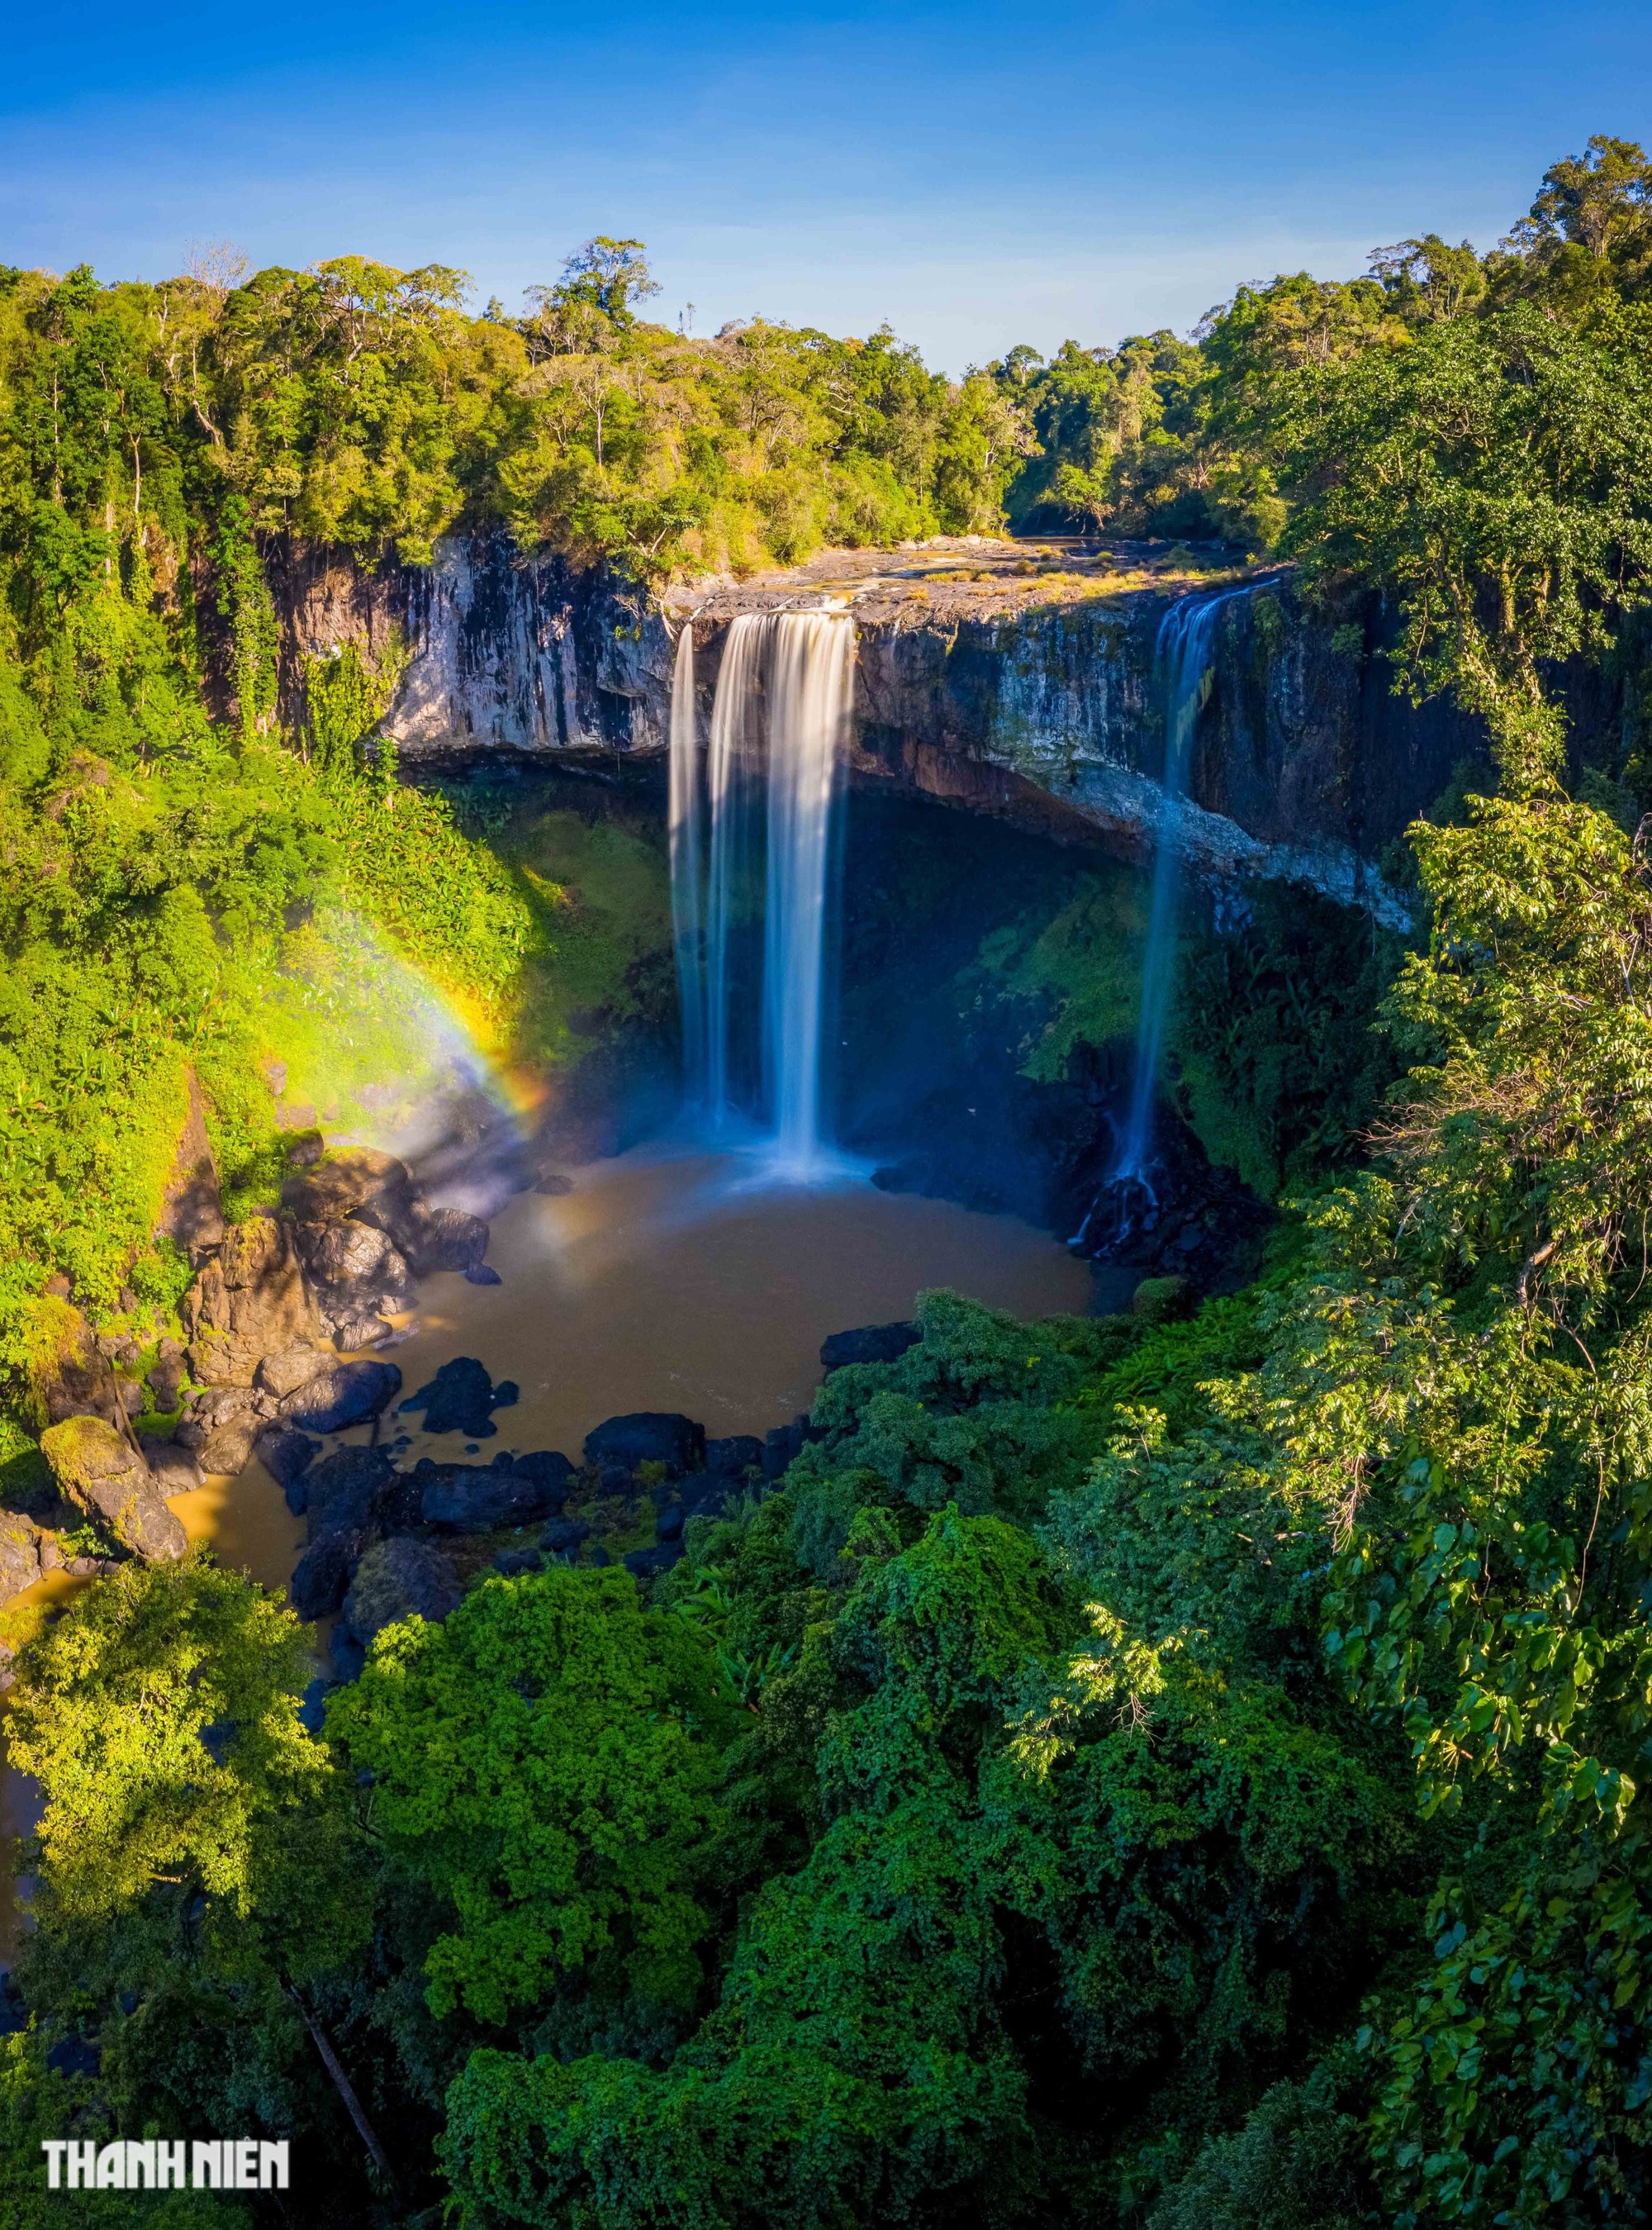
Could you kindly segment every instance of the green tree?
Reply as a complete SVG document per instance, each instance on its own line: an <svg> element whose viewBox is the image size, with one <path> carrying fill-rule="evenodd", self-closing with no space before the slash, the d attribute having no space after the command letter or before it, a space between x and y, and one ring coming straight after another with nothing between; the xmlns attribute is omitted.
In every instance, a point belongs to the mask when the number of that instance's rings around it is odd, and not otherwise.
<svg viewBox="0 0 1652 2230"><path fill-rule="evenodd" d="M642 1608L628 1572L557 1570L511 1581L490 1579L440 1627L412 1619L378 1637L361 1679L331 1702L328 1733L373 1780L372 1827L451 1907L451 1919L429 1953L430 2003L439 2013L460 2005L494 2025L541 2002L568 1976L672 2008L691 2001L701 1979L700 1949L711 1921L700 1898L723 1824L715 1796L718 1737L728 1726L710 1653L687 1623Z"/></svg>

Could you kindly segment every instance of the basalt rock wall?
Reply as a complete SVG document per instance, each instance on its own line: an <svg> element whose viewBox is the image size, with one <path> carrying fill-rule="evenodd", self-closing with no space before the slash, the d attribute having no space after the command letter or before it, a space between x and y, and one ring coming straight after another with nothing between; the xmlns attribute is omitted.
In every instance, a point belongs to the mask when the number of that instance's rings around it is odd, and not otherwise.
<svg viewBox="0 0 1652 2230"><path fill-rule="evenodd" d="M548 756L662 752L668 740L675 635L693 626L700 718L706 724L727 626L738 611L819 607L820 598L766 587L678 593L669 611L603 571L582 572L555 558L523 562L499 537L449 539L431 568L364 570L340 555L293 549L273 569L283 627L283 709L295 723L301 712L305 661L351 639L377 656L399 630L412 658L383 729L410 763L504 753ZM1159 628L1186 584L1031 603L965 614L887 600L857 603L856 772L1133 856L1148 854L1165 824L1163 686L1154 653ZM1223 606L1176 830L1181 847L1210 875L1280 875L1390 914L1400 909L1378 871L1384 849L1485 751L1480 728L1443 701L1416 708L1392 693L1380 604L1337 623L1307 609L1288 576L1261 580Z"/></svg>
<svg viewBox="0 0 1652 2230"><path fill-rule="evenodd" d="M662 750L668 738L671 641L661 616L646 599L601 571L577 570L557 558L522 561L504 538L478 536L445 540L430 568L387 566L369 572L344 553L292 545L277 553L270 572L282 627L280 686L283 716L295 728L302 723L305 662L352 641L376 661L399 639L412 657L383 730L409 759L442 758L487 751L582 753Z"/></svg>

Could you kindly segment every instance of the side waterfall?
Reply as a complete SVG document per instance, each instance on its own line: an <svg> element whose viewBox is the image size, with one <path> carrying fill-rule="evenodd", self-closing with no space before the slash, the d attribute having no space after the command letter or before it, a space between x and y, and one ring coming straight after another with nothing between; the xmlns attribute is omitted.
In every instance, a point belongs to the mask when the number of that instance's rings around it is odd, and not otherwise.
<svg viewBox="0 0 1652 2230"><path fill-rule="evenodd" d="M771 1132L775 1163L790 1176L810 1176L826 1160L821 1109L829 873L834 807L852 701L855 631L846 614L741 615L730 625L713 706L703 782L695 733L692 649L679 646L673 684L671 796L673 911L689 1099L716 1132L757 1118ZM762 993L760 1002L742 996L749 920L756 907L758 848L762 847Z"/></svg>
<svg viewBox="0 0 1652 2230"><path fill-rule="evenodd" d="M1143 970L1130 1103L1112 1183L1133 1182L1153 1193L1148 1177L1155 1090L1173 981L1178 921L1181 815L1188 757L1199 716L1209 697L1213 676L1212 648L1218 616L1226 605L1250 593L1251 583L1212 596L1188 595L1165 613L1155 644L1155 667L1164 694L1166 736L1162 785L1166 797L1156 851Z"/></svg>

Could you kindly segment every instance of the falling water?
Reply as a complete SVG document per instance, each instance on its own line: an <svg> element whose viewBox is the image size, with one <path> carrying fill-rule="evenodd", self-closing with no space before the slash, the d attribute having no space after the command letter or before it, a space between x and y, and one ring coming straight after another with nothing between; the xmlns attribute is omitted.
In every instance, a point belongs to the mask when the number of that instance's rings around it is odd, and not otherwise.
<svg viewBox="0 0 1652 2230"><path fill-rule="evenodd" d="M672 793L673 907L690 1101L717 1131L759 1114L772 1134L774 1163L792 1176L812 1175L825 1161L820 1110L829 869L833 803L852 698L854 628L845 614L741 615L729 627L713 707L703 801L693 723L691 654L679 649L673 691ZM759 844L762 847L762 994L759 1007L761 1061L751 1060L752 1015L742 997L744 912L755 885ZM766 704L767 760L755 747Z"/></svg>
<svg viewBox="0 0 1652 2230"><path fill-rule="evenodd" d="M853 625L845 616L807 614L781 616L773 622L764 979L764 1068L779 1162L799 1174L808 1174L820 1159L820 1091L826 931L832 806L852 703L854 654Z"/></svg>
<svg viewBox="0 0 1652 2230"><path fill-rule="evenodd" d="M706 1043L704 973L701 964L703 889L703 800L697 753L693 629L685 623L679 638L674 667L671 712L669 775L670 868L674 949L682 1005L683 1037L691 1099L703 1102L708 1082L702 1072Z"/></svg>
<svg viewBox="0 0 1652 2230"><path fill-rule="evenodd" d="M1212 681L1212 648L1218 614L1254 583L1212 596L1190 595L1177 601L1161 622L1155 647L1155 667L1165 694L1166 743L1162 783L1165 797L1154 873L1129 1110L1112 1183L1133 1182L1152 1192L1148 1177L1155 1088L1172 989L1176 943L1181 819L1187 758L1199 716L1208 699Z"/></svg>

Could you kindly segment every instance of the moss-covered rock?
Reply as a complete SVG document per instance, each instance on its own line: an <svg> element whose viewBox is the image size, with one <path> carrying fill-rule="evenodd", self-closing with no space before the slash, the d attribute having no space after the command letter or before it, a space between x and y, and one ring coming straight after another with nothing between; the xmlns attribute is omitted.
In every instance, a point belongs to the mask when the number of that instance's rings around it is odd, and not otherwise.
<svg viewBox="0 0 1652 2230"><path fill-rule="evenodd" d="M119 1432L100 1417L79 1416L61 1421L42 1434L41 1444L64 1498L104 1527L120 1546L147 1562L159 1563L180 1560L187 1551L187 1537L181 1522L169 1509L147 1465Z"/></svg>

